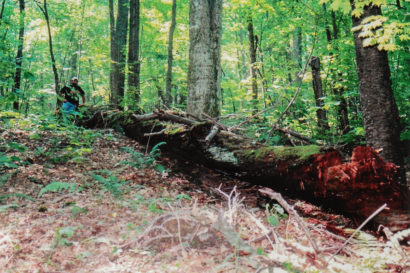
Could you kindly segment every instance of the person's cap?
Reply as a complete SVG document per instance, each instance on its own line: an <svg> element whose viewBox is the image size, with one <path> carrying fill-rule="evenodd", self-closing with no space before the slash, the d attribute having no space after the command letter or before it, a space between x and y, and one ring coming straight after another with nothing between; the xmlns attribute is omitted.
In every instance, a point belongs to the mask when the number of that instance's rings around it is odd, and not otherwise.
<svg viewBox="0 0 410 273"><path fill-rule="evenodd" d="M78 77L75 76L71 78L71 81L77 80L78 82Z"/></svg>

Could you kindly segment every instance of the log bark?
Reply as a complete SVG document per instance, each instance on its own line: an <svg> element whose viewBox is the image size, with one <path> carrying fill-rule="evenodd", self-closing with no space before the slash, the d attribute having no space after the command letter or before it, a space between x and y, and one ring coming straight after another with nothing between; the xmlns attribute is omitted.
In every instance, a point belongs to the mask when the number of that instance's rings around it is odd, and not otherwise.
<svg viewBox="0 0 410 273"><path fill-rule="evenodd" d="M410 217L408 213L408 191L406 187L400 185L397 180L398 167L391 163L386 162L370 147L356 147L349 162L344 162L339 151L329 148L313 145L295 147L273 146L268 146L257 143L250 139L224 130L212 121L199 122L168 112L158 112L142 115L130 112L121 112L117 110L90 108L79 124L91 128L101 127L120 128L126 135L143 143L148 142L148 132L151 145L166 141L165 149L177 158L205 165L211 168L216 168L243 179L270 187L275 190L296 196L342 213L362 219L366 218L386 202L390 209L379 214L372 222L377 227L380 223L395 231L410 227Z"/></svg>

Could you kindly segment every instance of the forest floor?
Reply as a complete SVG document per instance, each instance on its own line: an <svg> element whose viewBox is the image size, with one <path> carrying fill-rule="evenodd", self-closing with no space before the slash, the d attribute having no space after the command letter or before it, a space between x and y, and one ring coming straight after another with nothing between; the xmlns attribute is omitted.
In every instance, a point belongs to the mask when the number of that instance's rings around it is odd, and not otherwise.
<svg viewBox="0 0 410 273"><path fill-rule="evenodd" d="M285 198L297 211L309 232L304 231L295 214L290 216L277 204L261 197L258 191L261 187L231 178L222 173L186 162L178 162L159 152L160 147L146 154L146 147L111 130L88 130L71 126L63 127L37 119L4 119L0 119L0 272L405 272L410 269L409 259L410 247L398 244L375 233L360 231L346 246L342 247L357 224L340 215L332 214L304 201ZM314 241L320 251L315 251L310 240Z"/></svg>

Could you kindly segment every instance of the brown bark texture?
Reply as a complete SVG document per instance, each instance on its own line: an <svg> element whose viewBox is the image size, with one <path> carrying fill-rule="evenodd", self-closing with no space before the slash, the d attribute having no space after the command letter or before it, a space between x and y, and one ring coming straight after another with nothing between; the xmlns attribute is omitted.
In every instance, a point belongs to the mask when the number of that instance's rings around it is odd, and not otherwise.
<svg viewBox="0 0 410 273"><path fill-rule="evenodd" d="M15 93L20 92L21 84L22 65L23 57L24 35L24 29L25 7L25 1L23 0L19 0L19 6L20 12L19 25L20 23L19 30L18 47L16 56L15 60L16 64L16 69L14 77L14 83L13 92ZM17 95L15 100L13 103L13 109L15 110L19 110L19 96Z"/></svg>
<svg viewBox="0 0 410 273"><path fill-rule="evenodd" d="M121 103L124 97L125 85L125 71L126 51L128 20L129 7L128 6L128 0L118 0L118 7L117 18L115 24L114 39L111 39L111 54L112 68L110 77L112 82L112 86L111 95L112 103L121 109ZM111 14L113 12L110 12L110 22L112 21ZM111 27L113 26L111 22ZM111 9L111 2L110 7Z"/></svg>
<svg viewBox="0 0 410 273"><path fill-rule="evenodd" d="M140 72L139 51L139 47L140 17L140 0L130 0L130 12L129 41L128 64L129 68L128 81L128 92L132 101L130 103L133 109L138 103L140 99Z"/></svg>
<svg viewBox="0 0 410 273"><path fill-rule="evenodd" d="M57 97L57 108L58 110L61 106L62 102L58 97L60 89L59 86L59 78L57 69L56 65L56 61L55 59L53 45L52 36L50 24L47 2L46 0L43 1L43 6L36 2L37 6L39 7L43 14L45 18L47 26L50 56L51 60L55 83L55 90Z"/></svg>
<svg viewBox="0 0 410 273"><path fill-rule="evenodd" d="M312 70L313 82L313 87L315 99L317 110L316 109L318 126L320 132L323 133L330 128L328 124L326 111L323 107L324 105L323 98L324 96L322 87L322 83L320 75L320 59L317 57L312 57L310 64Z"/></svg>
<svg viewBox="0 0 410 273"><path fill-rule="evenodd" d="M221 99L221 64L220 57L222 26L222 0L190 0L189 31L190 42L189 53L188 84L188 113L194 116L202 117L203 113L213 116L219 116Z"/></svg>
<svg viewBox="0 0 410 273"><path fill-rule="evenodd" d="M114 51L115 47L114 45L115 41L115 23L114 4L114 0L109 0L109 8L110 28L110 56L111 60L110 65L110 101L113 102L114 100L114 91L113 93L114 87L114 73L115 65L114 67L115 49Z"/></svg>
<svg viewBox="0 0 410 273"><path fill-rule="evenodd" d="M357 70L359 81L359 86L360 100L366 141L368 145L376 149L381 149L381 154L383 158L400 166L403 166L403 157L401 152L400 137L400 124L398 110L393 94L391 83L387 52L383 50L378 50L377 45L365 47L363 45L363 39L359 37L361 31L355 31L354 36L356 55ZM352 17L354 27L359 26L365 17L381 15L381 11L380 7L374 6L365 6L362 15L358 18ZM351 0L353 8L355 1Z"/></svg>
<svg viewBox="0 0 410 273"><path fill-rule="evenodd" d="M253 108L255 114L258 110L257 106L258 102L258 96L257 75L256 73L257 69L256 62L257 42L257 38L254 33L254 29L253 25L252 18L248 18L248 36L249 44L250 66L251 77L252 91Z"/></svg>
<svg viewBox="0 0 410 273"><path fill-rule="evenodd" d="M166 80L166 97L165 104L166 106L170 106L172 102L172 96L171 92L172 84L172 76L173 54L173 38L176 25L176 10L177 6L176 4L176 0L172 0L172 8L171 23L169 32L168 43L168 62Z"/></svg>
<svg viewBox="0 0 410 273"><path fill-rule="evenodd" d="M126 135L143 143L154 145L160 142L166 142L165 149L175 158L201 164L211 168L219 169L227 173L253 183L268 186L275 190L299 197L360 219L364 219L386 202L390 210L381 213L372 223L388 226L395 230L406 228L410 226L410 217L408 213L408 193L407 188L397 183L397 168L394 164L385 162L371 147L357 147L350 160L344 161L340 153L336 150L313 145L295 147L273 146L267 146L231 132L214 120L201 122L169 112L156 112L142 115L130 112L97 108L90 108L79 123L88 128L105 127L121 129Z"/></svg>

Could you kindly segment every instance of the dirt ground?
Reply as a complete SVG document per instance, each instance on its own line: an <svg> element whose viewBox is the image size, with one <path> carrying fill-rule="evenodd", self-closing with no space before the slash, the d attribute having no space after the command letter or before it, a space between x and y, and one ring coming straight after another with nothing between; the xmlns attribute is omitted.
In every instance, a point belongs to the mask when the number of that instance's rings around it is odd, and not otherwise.
<svg viewBox="0 0 410 273"><path fill-rule="evenodd" d="M356 223L342 216L325 212L313 205L300 200L284 199L295 208L300 216L290 214L276 204L259 195L257 186L228 177L221 173L186 162L174 162L169 155L153 156L144 153L147 148L111 130L79 130L74 132L69 129L37 127L21 123L0 127L0 154L4 158L0 176L5 177L0 185L0 272L405 272L410 269L409 259L410 249L401 239L409 235L409 230L398 233L387 239L380 234L361 231L344 246ZM308 232L297 222L299 216Z"/></svg>

